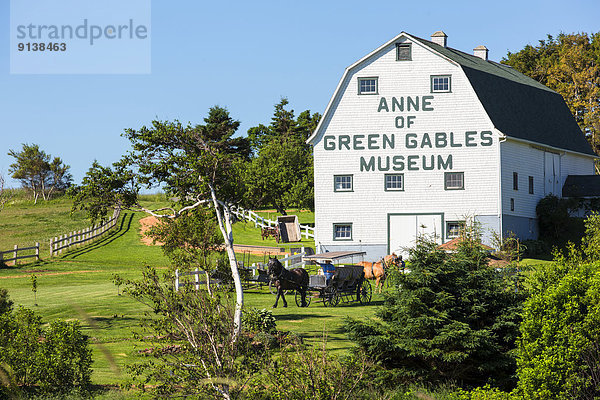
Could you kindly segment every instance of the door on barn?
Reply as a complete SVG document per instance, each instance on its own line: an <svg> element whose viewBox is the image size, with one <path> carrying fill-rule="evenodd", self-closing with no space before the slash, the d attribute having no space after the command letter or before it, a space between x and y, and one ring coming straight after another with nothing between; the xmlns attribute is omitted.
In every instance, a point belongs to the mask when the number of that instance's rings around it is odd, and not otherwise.
<svg viewBox="0 0 600 400"><path fill-rule="evenodd" d="M419 236L427 235L438 243L442 244L443 232L443 213L427 213L425 214L388 214L388 252L407 257L408 253L407 249L415 246L416 240Z"/></svg>
<svg viewBox="0 0 600 400"><path fill-rule="evenodd" d="M561 196L562 189L560 186L561 179L560 176L560 155L558 154L548 152L544 152L545 190L545 195L553 194L557 196Z"/></svg>

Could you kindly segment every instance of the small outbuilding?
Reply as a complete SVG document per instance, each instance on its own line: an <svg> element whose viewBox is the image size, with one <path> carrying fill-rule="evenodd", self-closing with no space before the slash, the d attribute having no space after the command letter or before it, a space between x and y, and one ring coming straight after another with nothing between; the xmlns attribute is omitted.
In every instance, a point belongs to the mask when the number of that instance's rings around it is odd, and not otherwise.
<svg viewBox="0 0 600 400"><path fill-rule="evenodd" d="M298 218L296 215L288 215L284 216L277 216L277 223L279 230L281 241L285 243L290 242L296 242L301 241L301 230Z"/></svg>

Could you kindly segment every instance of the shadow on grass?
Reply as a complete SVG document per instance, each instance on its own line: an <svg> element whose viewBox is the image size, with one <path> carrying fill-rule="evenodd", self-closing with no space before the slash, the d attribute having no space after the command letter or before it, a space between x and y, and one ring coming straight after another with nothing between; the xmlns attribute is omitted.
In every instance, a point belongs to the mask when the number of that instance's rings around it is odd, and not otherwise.
<svg viewBox="0 0 600 400"><path fill-rule="evenodd" d="M140 323L138 318L120 316L102 317L90 317L90 320L94 322L95 326L94 329L109 329L117 325L125 324L127 325L136 324Z"/></svg>
<svg viewBox="0 0 600 400"><path fill-rule="evenodd" d="M90 252L106 246L125 235L131 228L133 220L134 214L132 213L125 213L121 219L119 227L117 230L112 232L106 236L91 244L80 249L72 251L65 255L59 258L64 259L75 259L81 256Z"/></svg>
<svg viewBox="0 0 600 400"><path fill-rule="evenodd" d="M283 314L275 315L276 320L281 320L285 322L303 320L311 319L315 319L332 318L328 315L323 315L305 314L290 313L286 314Z"/></svg>

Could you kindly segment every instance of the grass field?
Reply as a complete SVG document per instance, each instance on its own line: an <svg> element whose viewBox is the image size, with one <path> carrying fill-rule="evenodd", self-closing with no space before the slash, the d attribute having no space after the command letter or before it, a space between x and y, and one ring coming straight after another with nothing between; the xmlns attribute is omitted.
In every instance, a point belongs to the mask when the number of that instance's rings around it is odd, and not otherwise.
<svg viewBox="0 0 600 400"><path fill-rule="evenodd" d="M132 279L140 277L142 269L147 265L160 269L168 269L169 263L159 247L143 245L140 239L139 219L146 216L140 213L123 212L116 230L106 237L90 245L52 259L47 259L47 253L42 253L43 261L0 269L0 287L7 289L15 304L34 309L47 322L57 318L81 320L86 333L92 338L94 364L93 383L106 385L123 383L128 378L122 367L140 358L136 352L144 345L132 339L132 332L139 328L139 321L146 309L129 297L117 294L117 288L112 282L113 273ZM273 309L279 329L293 331L303 336L308 343L320 343L325 334L328 347L338 353L347 351L351 346L342 329L345 316L361 317L373 315L382 298L375 296L372 305L365 306L350 304L328 309L315 301L307 308L297 308L293 296L288 297L289 307ZM70 216L70 202L65 198L44 204L11 204L0 213L0 250L10 249L15 244L65 232L51 229L45 225L68 226L66 230L80 229L87 224L82 215ZM261 241L259 230L246 223L237 223L234 228L235 241L239 244L277 245L273 239ZM245 291L245 307L270 308L275 299L266 288L250 288ZM37 306L34 305L34 295L31 289L31 274L37 275ZM314 246L314 241L303 241L292 246ZM250 262L263 261L265 256L251 255ZM119 371L112 368L113 363L119 366ZM314 219L314 215L307 215L307 219Z"/></svg>

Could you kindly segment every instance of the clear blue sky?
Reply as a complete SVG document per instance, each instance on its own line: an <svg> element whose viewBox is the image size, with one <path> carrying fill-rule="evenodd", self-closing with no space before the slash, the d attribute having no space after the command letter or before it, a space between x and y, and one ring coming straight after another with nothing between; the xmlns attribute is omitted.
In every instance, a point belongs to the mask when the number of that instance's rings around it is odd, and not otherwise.
<svg viewBox="0 0 600 400"><path fill-rule="evenodd" d="M245 1L153 0L151 4L151 74L25 75L10 74L10 1L2 0L0 7L0 40L3 50L0 54L0 173L7 177L7 170L13 159L6 154L9 149L20 149L22 143L35 143L53 156L59 156L70 166L75 182L79 183L94 159L105 165L112 163L128 150L128 142L120 136L124 128L138 128L156 119L201 123L209 107L215 105L226 106L233 117L241 121L240 133L245 134L248 128L270 121L274 105L285 95L296 113L307 109L322 113L346 67L403 31L425 38L442 29L448 36L448 46L467 52L482 44L488 47L490 59L498 61L509 51L518 51L528 44L535 45L548 34L600 31L600 0L516 0L493 2L457 0L417 2L381 1ZM18 186L17 182L9 180L9 186Z"/></svg>

